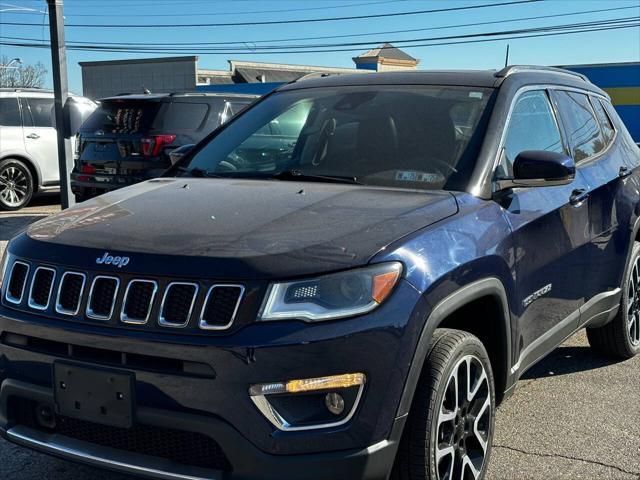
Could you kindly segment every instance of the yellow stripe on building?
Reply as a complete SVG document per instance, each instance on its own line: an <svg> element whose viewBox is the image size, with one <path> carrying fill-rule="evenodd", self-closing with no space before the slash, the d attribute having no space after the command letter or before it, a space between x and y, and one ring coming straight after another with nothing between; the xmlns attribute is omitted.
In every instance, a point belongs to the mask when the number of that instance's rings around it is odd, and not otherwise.
<svg viewBox="0 0 640 480"><path fill-rule="evenodd" d="M614 88L604 88L611 98L613 105L640 105L640 87L618 87Z"/></svg>

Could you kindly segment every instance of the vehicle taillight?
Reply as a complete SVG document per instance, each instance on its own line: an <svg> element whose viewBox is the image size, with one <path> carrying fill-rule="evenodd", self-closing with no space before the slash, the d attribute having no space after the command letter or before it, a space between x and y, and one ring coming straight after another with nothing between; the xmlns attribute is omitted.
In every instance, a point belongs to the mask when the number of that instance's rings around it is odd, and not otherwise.
<svg viewBox="0 0 640 480"><path fill-rule="evenodd" d="M96 173L96 168L92 165L81 165L80 168L80 172L82 173L91 174Z"/></svg>
<svg viewBox="0 0 640 480"><path fill-rule="evenodd" d="M162 135L155 135L147 137L141 139L141 151L144 156L158 156L163 146L171 144L175 139L177 135L167 134Z"/></svg>
<svg viewBox="0 0 640 480"><path fill-rule="evenodd" d="M81 140L79 134L76 134L74 138L74 160L76 161L80 159L80 151L81 153L80 144Z"/></svg>

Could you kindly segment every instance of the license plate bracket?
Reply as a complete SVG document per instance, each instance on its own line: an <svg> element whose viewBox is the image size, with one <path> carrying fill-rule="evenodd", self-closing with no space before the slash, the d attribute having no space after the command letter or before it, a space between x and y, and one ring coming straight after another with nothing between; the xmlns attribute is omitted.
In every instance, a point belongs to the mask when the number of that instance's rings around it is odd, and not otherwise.
<svg viewBox="0 0 640 480"><path fill-rule="evenodd" d="M68 417L100 424L124 428L130 428L134 421L134 377L132 373L85 367L56 361L54 365L54 396L58 414Z"/></svg>

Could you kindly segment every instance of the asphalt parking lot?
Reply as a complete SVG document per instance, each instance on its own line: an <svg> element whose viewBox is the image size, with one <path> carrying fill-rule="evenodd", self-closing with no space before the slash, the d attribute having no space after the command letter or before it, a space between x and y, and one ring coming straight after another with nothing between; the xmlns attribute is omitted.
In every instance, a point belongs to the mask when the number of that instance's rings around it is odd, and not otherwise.
<svg viewBox="0 0 640 480"><path fill-rule="evenodd" d="M494 448L488 478L492 480L546 480L565 479L640 480L640 357L624 362L614 362L591 353L584 334L580 333L568 341L526 374L519 384L516 392L498 411ZM39 480L123 480L132 478L76 465L33 452L0 440L0 479ZM30 223L58 210L57 197L47 197L19 213L0 213L0 254L13 233Z"/></svg>

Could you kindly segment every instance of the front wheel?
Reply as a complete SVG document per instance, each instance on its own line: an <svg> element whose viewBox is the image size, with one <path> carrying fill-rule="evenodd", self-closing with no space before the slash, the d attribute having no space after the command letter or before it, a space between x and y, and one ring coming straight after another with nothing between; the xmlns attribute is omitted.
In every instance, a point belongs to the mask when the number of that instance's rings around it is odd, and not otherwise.
<svg viewBox="0 0 640 480"><path fill-rule="evenodd" d="M457 330L441 329L435 331L430 350L425 362L391 476L392 480L437 480L468 479L479 480L484 478L489 460L495 421L495 392L494 379L489 358L483 345L478 338L469 333Z"/></svg>
<svg viewBox="0 0 640 480"><path fill-rule="evenodd" d="M32 198L34 191L34 182L33 177L28 167L21 161L14 159L5 159L0 162L0 210L14 211L22 208L26 206Z"/></svg>
<svg viewBox="0 0 640 480"><path fill-rule="evenodd" d="M607 324L598 328L587 328L587 336L592 349L598 353L622 359L629 359L640 353L640 242L635 242L632 251L629 263L626 270L622 286L622 296L620 308L615 318Z"/></svg>

